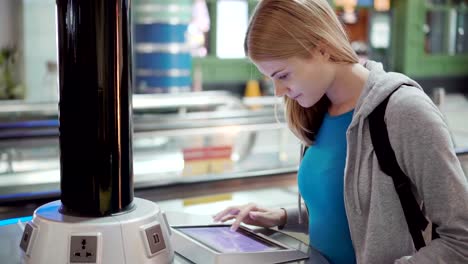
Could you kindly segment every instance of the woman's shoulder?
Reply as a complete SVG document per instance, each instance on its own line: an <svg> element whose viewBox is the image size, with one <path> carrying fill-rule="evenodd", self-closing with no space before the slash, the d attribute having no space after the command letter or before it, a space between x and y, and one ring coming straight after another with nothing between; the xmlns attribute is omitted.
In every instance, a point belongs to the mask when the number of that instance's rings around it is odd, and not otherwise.
<svg viewBox="0 0 468 264"><path fill-rule="evenodd" d="M395 124L416 126L417 125L441 124L445 123L443 115L429 97L422 89L412 86L403 85L397 89L389 99L385 116L386 120L391 120L387 124L391 123Z"/></svg>
<svg viewBox="0 0 468 264"><path fill-rule="evenodd" d="M422 89L412 86L402 85L392 94L389 100L387 108L387 113L392 113L398 115L408 115L412 113L423 112L439 112L437 106L433 103L431 99Z"/></svg>

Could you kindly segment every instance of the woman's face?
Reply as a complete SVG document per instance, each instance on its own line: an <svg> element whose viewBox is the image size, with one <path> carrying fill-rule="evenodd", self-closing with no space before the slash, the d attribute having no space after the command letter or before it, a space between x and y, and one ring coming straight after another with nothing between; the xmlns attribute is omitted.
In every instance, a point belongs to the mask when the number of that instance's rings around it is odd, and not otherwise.
<svg viewBox="0 0 468 264"><path fill-rule="evenodd" d="M335 65L328 60L328 55L317 52L309 58L302 58L294 57L286 59L274 60L254 61L258 69L265 75L271 78L275 86L275 96L287 96L292 99L297 101L301 106L307 108L312 106L320 100L332 84L335 78Z"/></svg>

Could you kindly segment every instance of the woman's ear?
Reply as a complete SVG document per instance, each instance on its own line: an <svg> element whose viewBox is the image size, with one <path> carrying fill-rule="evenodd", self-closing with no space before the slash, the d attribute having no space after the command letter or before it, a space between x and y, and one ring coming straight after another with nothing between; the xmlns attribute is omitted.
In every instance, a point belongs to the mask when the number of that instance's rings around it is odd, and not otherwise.
<svg viewBox="0 0 468 264"><path fill-rule="evenodd" d="M327 47L323 45L318 45L309 50L309 54L305 57L308 59L313 60L319 60L325 62L331 61L330 60L330 56L331 58L329 51Z"/></svg>
<svg viewBox="0 0 468 264"><path fill-rule="evenodd" d="M326 46L322 44L318 45L310 52L312 54L311 58L318 58L324 61L329 61L330 57L330 54Z"/></svg>
<svg viewBox="0 0 468 264"><path fill-rule="evenodd" d="M323 45L321 45L317 47L317 49L319 54L324 60L328 61L330 58L330 53L329 53L327 48Z"/></svg>

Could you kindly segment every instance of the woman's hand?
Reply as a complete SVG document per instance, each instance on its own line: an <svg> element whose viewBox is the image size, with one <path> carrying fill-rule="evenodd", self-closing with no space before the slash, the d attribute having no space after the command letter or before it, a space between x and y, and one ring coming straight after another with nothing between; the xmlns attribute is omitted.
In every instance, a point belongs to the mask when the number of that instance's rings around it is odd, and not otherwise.
<svg viewBox="0 0 468 264"><path fill-rule="evenodd" d="M231 206L213 216L214 222L225 222L232 219L236 219L235 220L230 229L234 231L240 226L241 222L244 222L245 224L258 226L263 227L271 227L283 225L286 223L287 216L285 210L281 208L275 209L271 209L260 207L252 202L248 204L239 206Z"/></svg>

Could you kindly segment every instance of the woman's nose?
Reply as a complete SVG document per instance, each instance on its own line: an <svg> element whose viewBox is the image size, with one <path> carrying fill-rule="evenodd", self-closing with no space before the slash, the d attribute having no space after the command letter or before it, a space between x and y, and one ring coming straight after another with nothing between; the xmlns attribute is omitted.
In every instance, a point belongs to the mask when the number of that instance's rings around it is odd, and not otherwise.
<svg viewBox="0 0 468 264"><path fill-rule="evenodd" d="M275 90L275 94L276 96L281 97L287 94L287 93L289 89L290 88L288 88L277 81L274 82Z"/></svg>

